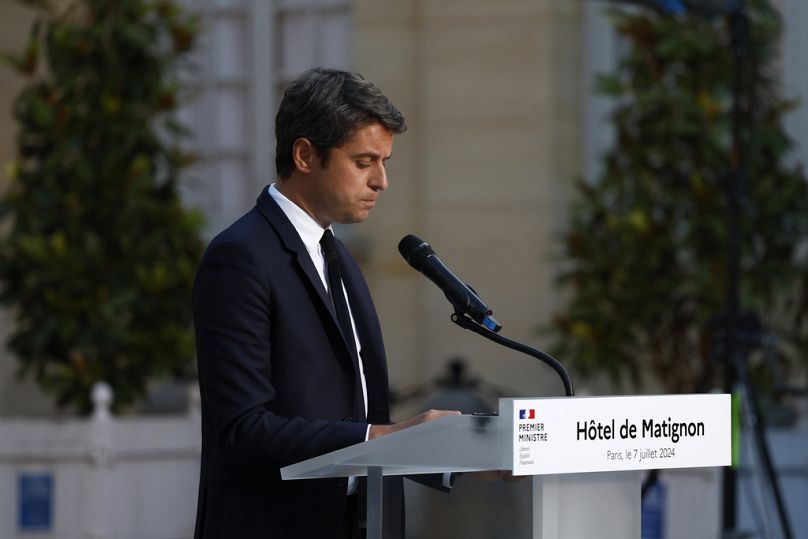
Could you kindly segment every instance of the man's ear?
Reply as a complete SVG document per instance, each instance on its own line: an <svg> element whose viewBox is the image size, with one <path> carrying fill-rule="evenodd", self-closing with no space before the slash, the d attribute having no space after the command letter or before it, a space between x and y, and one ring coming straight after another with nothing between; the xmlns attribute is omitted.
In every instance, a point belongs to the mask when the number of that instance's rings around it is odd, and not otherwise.
<svg viewBox="0 0 808 539"><path fill-rule="evenodd" d="M316 150L310 141L306 138L301 137L295 140L292 150L293 161L296 168L302 173L307 174L311 172L314 160L318 158Z"/></svg>

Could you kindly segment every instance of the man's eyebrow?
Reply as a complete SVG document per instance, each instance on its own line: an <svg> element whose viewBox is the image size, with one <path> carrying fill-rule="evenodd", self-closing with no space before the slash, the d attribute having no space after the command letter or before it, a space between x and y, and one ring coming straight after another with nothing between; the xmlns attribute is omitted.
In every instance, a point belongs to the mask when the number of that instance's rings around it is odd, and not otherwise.
<svg viewBox="0 0 808 539"><path fill-rule="evenodd" d="M374 152L360 152L362 153L353 154L350 156L352 159L361 158L380 159L381 155ZM391 154L381 159L388 160L393 156Z"/></svg>

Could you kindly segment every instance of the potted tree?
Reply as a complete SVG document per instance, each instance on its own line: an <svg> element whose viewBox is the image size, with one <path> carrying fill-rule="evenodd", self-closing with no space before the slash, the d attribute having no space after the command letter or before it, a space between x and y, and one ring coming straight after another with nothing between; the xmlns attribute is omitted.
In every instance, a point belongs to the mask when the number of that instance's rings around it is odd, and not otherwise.
<svg viewBox="0 0 808 539"><path fill-rule="evenodd" d="M596 178L581 178L577 183L577 196L563 240L564 269L559 278L569 291L569 301L551 324L558 338L555 351L585 375L603 375L622 386L651 382L669 392L694 392L705 374L708 389L715 381L713 337L708 322L725 308L728 289L727 188L732 156L733 53L726 18L661 14L644 10L613 14L615 26L628 47L616 73L599 77L599 91L616 99L613 119L617 135L614 147L603 157L602 173ZM740 72L743 83L740 98L743 135L748 142L748 182L741 182L741 216L740 305L759 314L770 338L766 349L780 357L786 374L804 374L808 349L808 251L808 190L803 169L788 160L791 143L782 126L782 118L796 104L779 96L774 72L782 20L768 0L747 1L750 26L746 57Z"/></svg>
<svg viewBox="0 0 808 539"><path fill-rule="evenodd" d="M13 312L16 321L7 346L19 358L21 374L31 376L60 404L86 413L90 408L90 387L104 379L115 391L114 410L126 407L144 395L149 379L190 373L194 352L189 295L195 267L202 250L200 213L183 208L178 192L179 175L192 159L178 144L185 132L174 116L182 92L178 79L198 25L171 0L76 0L69 3L45 0L28 0L38 14L22 54L6 54L6 62L29 81L17 99L13 113L18 123L17 160L8 168L9 183L0 203L3 232L0 241L0 298Z"/></svg>

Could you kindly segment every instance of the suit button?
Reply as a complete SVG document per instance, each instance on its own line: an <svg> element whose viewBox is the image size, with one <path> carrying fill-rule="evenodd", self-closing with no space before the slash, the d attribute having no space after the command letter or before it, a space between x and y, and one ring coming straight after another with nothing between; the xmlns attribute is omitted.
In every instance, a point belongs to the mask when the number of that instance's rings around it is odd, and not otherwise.
<svg viewBox="0 0 808 539"><path fill-rule="evenodd" d="M347 422L353 422L355 421L354 418L350 417L346 417L348 418L343 418L342 421Z"/></svg>

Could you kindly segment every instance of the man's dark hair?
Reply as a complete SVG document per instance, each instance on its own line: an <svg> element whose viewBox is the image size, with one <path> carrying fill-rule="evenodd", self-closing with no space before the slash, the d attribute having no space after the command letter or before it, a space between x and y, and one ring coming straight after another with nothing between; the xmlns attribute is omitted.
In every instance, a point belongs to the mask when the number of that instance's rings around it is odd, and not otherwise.
<svg viewBox="0 0 808 539"><path fill-rule="evenodd" d="M377 121L392 134L399 134L407 129L402 115L380 90L356 72L318 67L307 71L287 85L276 117L275 129L276 135L276 170L279 178L288 178L294 170L292 151L295 140L305 138L310 141L325 164L328 157L328 151L343 144L358 129Z"/></svg>

